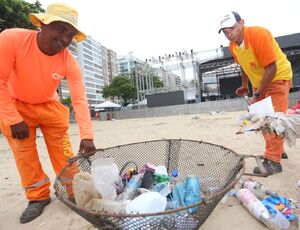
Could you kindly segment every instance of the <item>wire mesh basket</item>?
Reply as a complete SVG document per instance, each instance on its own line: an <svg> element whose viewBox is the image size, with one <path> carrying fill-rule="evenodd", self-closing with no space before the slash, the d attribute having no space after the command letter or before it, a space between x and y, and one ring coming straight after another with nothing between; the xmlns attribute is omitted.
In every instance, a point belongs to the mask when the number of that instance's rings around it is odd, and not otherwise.
<svg viewBox="0 0 300 230"><path fill-rule="evenodd" d="M244 158L228 148L222 146L201 141L177 139L163 139L129 144L102 149L97 150L95 154L88 156L79 156L73 159L60 173L57 177L54 186L58 198L66 205L95 226L100 229L126 229L130 230L139 229L197 229L202 225L225 194L233 187L243 174L245 167ZM82 171L91 173L91 162L101 157L113 157L119 169L123 167L130 161L133 161L139 168L149 161L154 165L165 165L169 173L173 169L177 169L182 176L195 175L199 177L201 184L201 191L200 191L203 200L192 205L173 209L169 209L163 212L140 214L116 214L112 213L87 211L77 206L75 201L68 195L72 193L72 182L75 172ZM189 212L192 207L196 212ZM74 167L77 168L74 172Z"/></svg>

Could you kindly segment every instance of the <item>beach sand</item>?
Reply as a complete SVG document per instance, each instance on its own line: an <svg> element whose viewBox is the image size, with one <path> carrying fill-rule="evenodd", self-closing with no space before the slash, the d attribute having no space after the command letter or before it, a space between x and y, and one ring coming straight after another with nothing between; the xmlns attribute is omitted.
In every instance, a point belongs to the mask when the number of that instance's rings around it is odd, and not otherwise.
<svg viewBox="0 0 300 230"><path fill-rule="evenodd" d="M244 114L244 111L212 115L204 114L149 118L105 121L93 121L95 133L95 144L97 148L102 148L143 141L155 140L165 138L179 138L191 140L200 140L223 146L233 150L239 154L247 154L262 155L264 148L264 144L263 137L258 133L253 132L245 134L236 135L235 133L239 130L240 115ZM51 204L46 207L43 214L35 220L27 224L20 224L19 219L20 215L27 205L23 190L21 187L18 173L15 165L14 158L5 139L0 133L0 230L7 230L11 229L16 230L20 229L25 230L80 229L97 229L88 222L55 198L53 186L51 194L52 200ZM258 230L267 229L264 225L251 216L245 208L234 197L230 197L224 202L220 202L200 229L209 230L229 229L233 230L242 229L253 229ZM300 179L300 154L299 154L300 142L298 139L296 145L292 147L285 146L289 157L289 160L282 160L283 172L266 178L256 177L255 179L281 195L300 201L300 188L295 187L295 183ZM40 155L40 159L44 169L53 183L55 179L55 175L52 169L48 156L43 137L37 138L37 145ZM74 152L77 152L80 140L77 124L71 124L69 132ZM256 164L254 159L246 159L246 171L250 173ZM295 222L291 229L296 229Z"/></svg>

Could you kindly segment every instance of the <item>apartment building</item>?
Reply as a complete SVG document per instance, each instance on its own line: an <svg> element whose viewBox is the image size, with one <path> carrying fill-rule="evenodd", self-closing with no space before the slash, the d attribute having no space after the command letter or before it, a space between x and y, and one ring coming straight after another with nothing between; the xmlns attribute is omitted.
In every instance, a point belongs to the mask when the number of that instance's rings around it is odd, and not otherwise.
<svg viewBox="0 0 300 230"><path fill-rule="evenodd" d="M113 78L114 77L119 75L118 68L116 63L117 59L117 53L110 49L107 50L108 64L108 76L109 82L111 82Z"/></svg>
<svg viewBox="0 0 300 230"><path fill-rule="evenodd" d="M102 94L102 90L104 86L103 74L102 51L100 42L98 42L91 38L89 35L88 38L82 42L78 44L78 60L81 67L82 67L87 96L88 102L91 105L99 104L104 101Z"/></svg>
<svg viewBox="0 0 300 230"><path fill-rule="evenodd" d="M104 86L110 85L108 84L112 81L109 80L109 71L108 64L109 66L108 50L106 47L102 46L101 47L102 52L102 56L103 78Z"/></svg>
<svg viewBox="0 0 300 230"><path fill-rule="evenodd" d="M88 36L87 39L80 43L72 42L68 49L77 60L81 68L83 76L83 80L86 88L86 92L87 98L89 105L94 105L99 104L105 100L102 96L102 90L104 86L103 68L102 51L100 42L95 41L91 36ZM60 90L60 96L64 98L69 97L70 93L65 80L63 80L60 85L59 92Z"/></svg>

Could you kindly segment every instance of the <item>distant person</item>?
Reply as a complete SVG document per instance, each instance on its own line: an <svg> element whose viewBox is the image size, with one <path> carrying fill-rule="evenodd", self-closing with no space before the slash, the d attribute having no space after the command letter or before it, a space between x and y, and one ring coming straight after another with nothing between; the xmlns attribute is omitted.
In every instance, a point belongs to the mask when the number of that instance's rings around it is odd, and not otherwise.
<svg viewBox="0 0 300 230"><path fill-rule="evenodd" d="M242 73L242 86L236 90L236 94L240 96L248 93L248 79L253 87L253 95L250 99L250 105L271 95L273 105L275 112L281 112L286 113L288 108L288 95L291 87L292 73L291 65L287 58L270 32L266 29L258 26L252 27L248 27L244 26L244 21L237 12L231 11L222 17L220 22L219 33L222 31L227 39L230 41L229 47L236 63L240 65ZM278 137L273 133L263 133L265 141L265 148L263 165L269 175L282 172L281 159L288 157L284 150L284 140ZM262 173L257 166L252 172L259 174Z"/></svg>
<svg viewBox="0 0 300 230"><path fill-rule="evenodd" d="M100 120L100 116L99 113L101 112L97 111L95 114L95 116L96 120Z"/></svg>
<svg viewBox="0 0 300 230"><path fill-rule="evenodd" d="M43 170L41 165L36 147L36 127L39 126L43 134L51 162L56 176L66 164L67 159L74 156L67 131L69 126L69 108L61 104L56 90L61 80L66 77L71 94L72 103L77 121L79 125L81 142L79 148L79 154L85 154L95 151L93 129L89 112L83 80L79 65L67 49L73 39L79 42L85 39L86 35L77 27L77 11L67 5L59 3L49 4L45 13L38 14L32 13L28 16L33 25L40 27L40 31L16 28L4 30L0 35L0 127L9 144L14 156L24 190L29 203L27 207L20 217L20 223L26 223L32 221L42 213L45 206L50 203L50 180Z"/></svg>

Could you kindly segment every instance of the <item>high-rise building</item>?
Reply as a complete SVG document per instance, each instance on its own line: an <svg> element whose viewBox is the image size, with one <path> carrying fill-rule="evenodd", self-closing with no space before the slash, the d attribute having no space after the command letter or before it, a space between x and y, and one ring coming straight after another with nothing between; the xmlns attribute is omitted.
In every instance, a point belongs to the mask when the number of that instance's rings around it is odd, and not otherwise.
<svg viewBox="0 0 300 230"><path fill-rule="evenodd" d="M103 46L102 47L102 56L103 72L104 86L105 86L109 85L112 81L113 77L117 76L118 74L117 63L116 65L117 56L116 52Z"/></svg>
<svg viewBox="0 0 300 230"><path fill-rule="evenodd" d="M83 80L86 88L86 92L87 98L89 105L99 104L104 101L102 94L102 90L104 86L103 71L102 52L100 43L91 38L91 36L88 36L87 39L80 43L72 42L68 49L77 60L81 68L83 76ZM64 98L68 97L70 94L65 80L63 80L60 85L60 96Z"/></svg>
<svg viewBox="0 0 300 230"><path fill-rule="evenodd" d="M109 82L111 82L113 78L114 77L119 75L118 68L116 63L117 59L117 53L110 49L106 50L109 52L107 52L108 60L108 74Z"/></svg>
<svg viewBox="0 0 300 230"><path fill-rule="evenodd" d="M104 85L103 74L102 55L101 44L93 39L89 35L84 41L78 44L78 60L81 67L83 71L84 81L85 83L88 102L91 105L99 104L104 101L102 94L102 90Z"/></svg>
<svg viewBox="0 0 300 230"><path fill-rule="evenodd" d="M108 67L109 63L108 54L108 49L106 47L102 46L101 45L102 55L102 62L103 72L103 76L104 86L110 85L108 84L110 83L109 76L109 71Z"/></svg>

